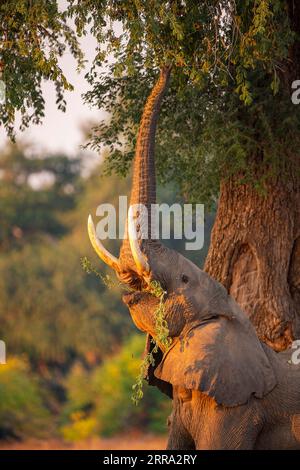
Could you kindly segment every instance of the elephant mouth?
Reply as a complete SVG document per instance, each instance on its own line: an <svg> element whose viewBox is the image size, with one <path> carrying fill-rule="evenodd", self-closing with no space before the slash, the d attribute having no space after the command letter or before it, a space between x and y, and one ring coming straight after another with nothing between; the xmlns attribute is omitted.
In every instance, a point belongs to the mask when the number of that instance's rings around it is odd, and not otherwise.
<svg viewBox="0 0 300 470"><path fill-rule="evenodd" d="M152 298L153 297L150 293L137 291L138 292L132 292L124 294L123 293L122 299L123 301L129 308L134 306L141 302L142 301L146 301Z"/></svg>
<svg viewBox="0 0 300 470"><path fill-rule="evenodd" d="M129 307L131 307L136 304L140 301L143 294L142 294L139 292L132 292L134 293L129 293L123 294L122 299L125 304Z"/></svg>

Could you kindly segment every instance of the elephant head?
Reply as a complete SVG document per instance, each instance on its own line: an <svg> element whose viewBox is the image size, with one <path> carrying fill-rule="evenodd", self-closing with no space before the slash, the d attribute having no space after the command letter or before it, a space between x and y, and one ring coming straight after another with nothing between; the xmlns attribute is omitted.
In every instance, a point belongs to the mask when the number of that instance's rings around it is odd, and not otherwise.
<svg viewBox="0 0 300 470"><path fill-rule="evenodd" d="M153 346L151 338L158 340L159 347L155 364L149 367L147 380L150 384L156 385L168 394L172 396L172 387L177 386L200 391L213 397L217 403L229 406L243 404L253 395L260 398L272 390L277 382L266 354L249 319L228 294L224 287L182 255L164 246L159 240L150 238L148 233L155 233L154 222L151 217L151 205L156 203L156 191L154 149L157 120L163 96L168 84L170 73L170 67L162 67L158 80L147 100L142 117L138 135L134 164L132 189L127 224L127 235L121 248L119 259L108 252L97 238L91 218L89 218L88 229L92 244L101 259L113 268L120 279L134 289L122 298L128 306L133 320L137 327L148 334L146 348L148 352ZM160 300L151 294L150 284L153 280L158 281L165 292L164 299L164 311L172 343L168 351L157 337L155 315ZM139 209L146 206L146 212Z"/></svg>

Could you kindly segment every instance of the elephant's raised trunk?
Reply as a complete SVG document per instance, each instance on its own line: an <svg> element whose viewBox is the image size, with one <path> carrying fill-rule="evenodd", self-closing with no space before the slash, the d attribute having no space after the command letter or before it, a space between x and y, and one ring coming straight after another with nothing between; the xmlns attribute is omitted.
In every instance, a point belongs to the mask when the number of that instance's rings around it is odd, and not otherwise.
<svg viewBox="0 0 300 470"><path fill-rule="evenodd" d="M130 273L135 272L140 275L149 270L149 266L144 254L141 250L141 244L140 239L148 238L150 239L154 229L153 224L155 223L151 219L151 205L156 203L156 184L154 151L156 130L158 117L163 97L168 85L170 74L170 66L165 66L160 69L160 75L147 100L144 109L139 129L136 147L134 162L132 188L130 202L130 206L133 207L137 205L145 207L147 216L145 216L145 211L142 215L137 209L133 210L127 222L127 233L121 248L119 260L109 255L99 240L96 245L94 238L90 236L93 245L101 259L113 267L126 282L129 282L130 277ZM89 227L89 233L93 235L95 232L90 218ZM139 216L138 225L137 227L136 220Z"/></svg>
<svg viewBox="0 0 300 470"><path fill-rule="evenodd" d="M148 208L156 202L156 188L155 165L154 151L156 127L162 100L169 82L170 71L170 67L163 67L160 71L159 78L152 90L146 102L140 124L136 147L134 163L132 187L130 204L144 204Z"/></svg>
<svg viewBox="0 0 300 470"><path fill-rule="evenodd" d="M155 159L154 152L156 127L162 100L168 85L170 74L170 67L161 67L159 78L151 92L146 102L141 121L137 140L134 163L130 206L139 205L143 205L147 211L147 219L143 218L141 213L139 218L140 234L140 238L151 237L151 233L154 233L154 220L151 220L151 205L156 203L156 188ZM133 259L132 255L134 245L138 251L138 245L133 241L133 237L131 236L131 243L129 243L130 234L133 235L133 230L129 230L129 237L124 240L121 250L120 259L122 263L132 266ZM134 221L135 215L133 210L132 215L132 222ZM135 265L136 263L136 258L140 258L140 255L135 255Z"/></svg>

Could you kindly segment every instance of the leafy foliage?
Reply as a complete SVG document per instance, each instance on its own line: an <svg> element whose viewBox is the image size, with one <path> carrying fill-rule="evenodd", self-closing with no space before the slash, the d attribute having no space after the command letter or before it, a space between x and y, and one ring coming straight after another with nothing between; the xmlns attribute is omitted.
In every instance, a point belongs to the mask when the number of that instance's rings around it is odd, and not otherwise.
<svg viewBox="0 0 300 470"><path fill-rule="evenodd" d="M67 22L67 12L60 9L57 0L9 0L0 2L0 39L1 43L0 60L0 72L2 69L2 78L6 86L6 102L0 106L0 121L5 127L10 136L14 136L14 124L16 111L21 112L21 129L26 128L32 122L36 124L40 123L44 115L45 104L42 92L42 80L51 80L56 88L56 101L58 108L64 111L66 104L64 97L64 91L74 89L68 81L59 64L59 59L67 49L76 59L80 68L83 64L83 56L79 47L78 39Z"/></svg>
<svg viewBox="0 0 300 470"><path fill-rule="evenodd" d="M96 2L91 0L84 5L74 0L71 4L70 14L76 18L79 33L91 24L93 33L97 36L99 47L93 68L87 77L92 89L85 96L87 102L108 111L111 117L109 122L103 122L94 129L90 143L93 148L109 147L110 151L107 161L107 172L114 171L125 175L133 158L135 139L143 105L162 63L172 63L172 82L161 113L157 142L157 158L159 175L161 182L174 181L180 186L183 195L191 201L213 204L219 190L220 179L237 175L242 182L250 182L263 192L267 180L298 167L300 110L290 102L290 85L300 67L296 62L291 65L290 58L298 36L294 29L295 19L285 0L267 0L195 2L191 0L186 2L141 1L132 3L127 0ZM97 67L105 63L108 73L97 74Z"/></svg>
<svg viewBox="0 0 300 470"><path fill-rule="evenodd" d="M106 359L102 365L89 372L85 370L78 364L72 370L67 380L66 385L68 400L68 404L64 414L62 429L63 436L69 440L78 440L90 428L90 435L96 432L102 435L110 435L118 432L127 431L131 428L144 428L158 432L165 432L165 424L167 415L170 411L170 402L155 388L149 386L145 392L144 399L139 407L135 407L130 399L132 388L132 383L139 369L140 359L144 345L144 337L140 335L135 335L128 339L122 348L114 357Z"/></svg>
<svg viewBox="0 0 300 470"><path fill-rule="evenodd" d="M156 337L152 339L154 346L151 351L144 357L141 365L139 374L136 379L136 381L132 388L133 389L132 400L135 405L138 405L140 400L143 398L144 394L143 389L144 381L147 375L149 366L151 365L155 365L154 355L158 352L160 344L167 352L173 340L169 336L169 330L167 322L165 318L164 299L166 292L162 288L158 281L151 281L149 288L149 292L154 296L160 300L157 308L154 313L155 317L155 329Z"/></svg>
<svg viewBox="0 0 300 470"><path fill-rule="evenodd" d="M167 414L170 410L170 403L156 388L148 387L145 393L143 401L139 407L135 407L131 401L130 397L132 390L132 384L137 374L140 364L140 359L144 346L144 335L137 335L129 339L120 353L114 360L107 361L99 372L95 371L94 381L94 385L99 394L97 410L97 414L99 421L102 425L103 432L110 434L119 430L127 428L129 423L131 427L142 428L146 426L151 429L153 427L158 428L164 432ZM155 420L153 414L156 411L159 416ZM114 415L118 415L118 420L113 420Z"/></svg>
<svg viewBox="0 0 300 470"><path fill-rule="evenodd" d="M1 106L0 119L12 136L16 109L23 115L22 127L28 126L31 121L40 122L45 111L41 87L42 80L52 80L56 86L58 108L65 109L63 90L71 88L58 64L67 47L82 66L83 59L78 43L79 37L90 32L97 38L98 48L93 66L86 77L91 87L85 98L88 103L105 109L111 116L110 123L103 122L95 128L89 144L94 148L109 147L111 151L107 160L107 170L126 174L133 156L137 127L145 99L162 63L172 64L172 84L161 115L157 144L158 169L161 182L175 181L187 199L213 205L219 190L220 179L236 175L244 182L250 182L263 192L267 180L282 175L298 166L300 109L290 103L290 86L293 79L299 78L300 66L295 52L299 39L298 23L299 7L291 8L287 0L215 0L210 2L143 0L132 2L128 0L88 0L84 1L70 0L60 10L56 0L31 2L26 0L1 3L0 22L2 26L2 40L1 59L7 94L6 104ZM73 20L75 31L70 28Z"/></svg>
<svg viewBox="0 0 300 470"><path fill-rule="evenodd" d="M74 208L77 194L80 186L79 178L80 164L79 159L70 159L63 155L50 156L43 158L26 156L26 149L12 145L3 151L0 157L0 206L1 216L0 239L0 248L7 249L13 246L19 246L31 239L45 235L60 236L67 231L57 212L63 213ZM35 188L31 184L35 181L42 181L44 177L48 183Z"/></svg>
<svg viewBox="0 0 300 470"><path fill-rule="evenodd" d="M40 384L36 376L31 373L28 363L23 359L14 357L10 357L7 364L1 365L0 370L0 437L19 437L45 437L47 433L46 429L50 430L49 426L50 422L50 414L45 405L45 393L41 392Z"/></svg>
<svg viewBox="0 0 300 470"><path fill-rule="evenodd" d="M89 259L85 256L85 257L81 258L81 262L82 268L87 274L94 274L106 287L110 289L114 287L117 287L128 292L133 290L128 286L124 284L120 281L117 279L112 279L110 275L106 274L105 276L100 273L92 264Z"/></svg>
<svg viewBox="0 0 300 470"><path fill-rule="evenodd" d="M78 355L88 360L98 360L113 351L115 343L130 330L130 322L128 317L124 315L124 309L120 303L118 290L108 291L92 279L87 277L80 269L80 256L74 243L66 240L62 244L25 246L22 250L14 251L0 260L1 279L0 284L1 299L0 304L0 316L1 320L0 335L9 344L10 350L16 353L27 353L32 360L66 364Z"/></svg>
<svg viewBox="0 0 300 470"><path fill-rule="evenodd" d="M289 45L293 38L288 19L284 1L255 0L239 1L216 0L209 2L201 2L176 0L171 2L157 0L132 2L127 0L107 0L100 3L94 0L83 3L76 0L70 0L69 14L76 19L77 31L81 34L88 25L92 24L92 31L98 40L99 48L96 63L101 62L112 54L116 60L115 72L120 77L125 70L129 74L136 70L135 58L137 53L146 69L159 66L163 63L170 63L177 67L180 75L187 75L192 81L200 83L208 79L210 74L221 83L228 82L230 74L235 73L238 86L242 87L236 92L244 94L249 70L264 66L275 73L279 58L287 55ZM122 26L121 33L117 33L116 22ZM236 73L230 69L233 64L237 66Z"/></svg>

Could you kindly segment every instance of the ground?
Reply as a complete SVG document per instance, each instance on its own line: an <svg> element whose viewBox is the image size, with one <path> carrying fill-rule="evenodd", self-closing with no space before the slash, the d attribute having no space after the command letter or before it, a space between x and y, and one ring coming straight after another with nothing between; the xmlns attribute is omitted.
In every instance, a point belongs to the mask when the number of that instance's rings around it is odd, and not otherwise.
<svg viewBox="0 0 300 470"><path fill-rule="evenodd" d="M70 450L74 449L81 450L137 450L141 449L146 450L158 450L165 449L167 440L166 436L160 436L149 434L132 433L125 436L121 435L110 438L95 438L70 444L57 439L41 440L28 440L17 442L0 442L0 450Z"/></svg>

